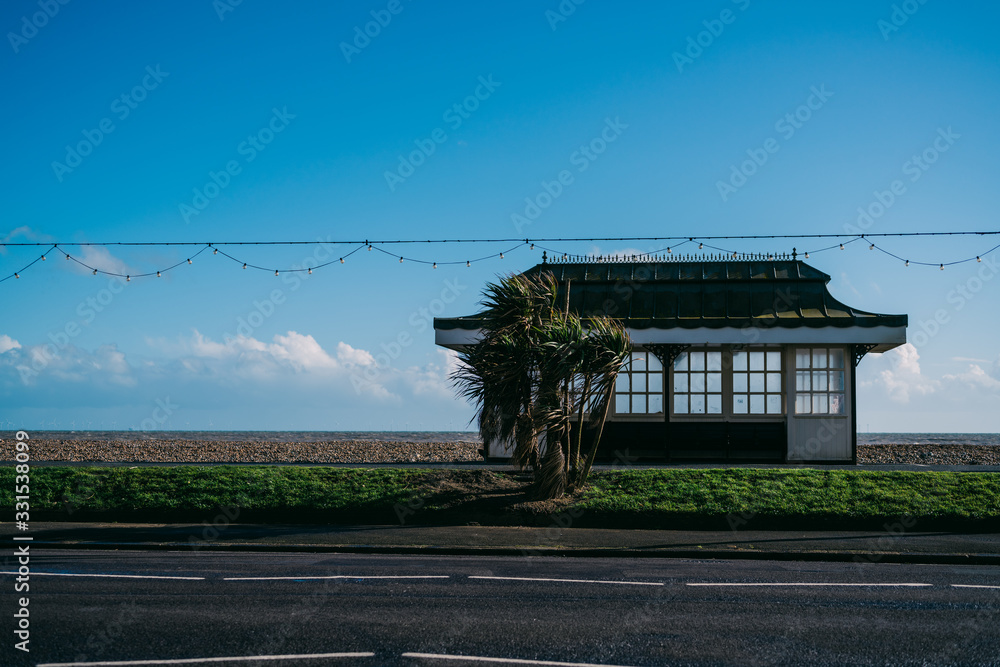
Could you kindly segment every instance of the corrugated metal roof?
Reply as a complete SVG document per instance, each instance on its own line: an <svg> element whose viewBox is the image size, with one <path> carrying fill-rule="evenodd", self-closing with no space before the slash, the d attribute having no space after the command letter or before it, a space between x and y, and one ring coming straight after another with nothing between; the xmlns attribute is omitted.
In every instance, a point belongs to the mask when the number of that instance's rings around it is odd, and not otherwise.
<svg viewBox="0 0 1000 667"><path fill-rule="evenodd" d="M531 275L547 270L558 279L561 304L569 283L570 309L584 317L603 315L619 318L631 329L715 328L753 326L768 320L767 326L787 328L806 327L906 327L907 315L878 314L852 308L835 299L827 289L830 276L800 261L733 261L627 263L623 262L583 262L539 264L524 273ZM479 329L479 317L435 318L435 329Z"/></svg>

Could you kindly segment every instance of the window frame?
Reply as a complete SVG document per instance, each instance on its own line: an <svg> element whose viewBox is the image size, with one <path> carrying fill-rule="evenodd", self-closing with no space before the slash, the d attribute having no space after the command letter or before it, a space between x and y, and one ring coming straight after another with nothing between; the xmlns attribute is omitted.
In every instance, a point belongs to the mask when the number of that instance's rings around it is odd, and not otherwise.
<svg viewBox="0 0 1000 667"><path fill-rule="evenodd" d="M798 344L789 346L789 358L791 362L789 370L789 380L792 384L793 391L789 394L789 417L799 420L820 419L843 419L852 418L851 396L853 391L852 380L854 369L852 361L852 352L849 346L834 344ZM807 371L811 373L818 371L828 372L833 371L841 371L843 375L842 388L838 391L827 390L818 392L811 389L802 391L798 389L797 373L801 371ZM828 398L832 394L842 394L843 411L839 413L826 412L824 413L810 412L798 413L796 408L799 395L807 395L811 397L816 394L826 394ZM827 350L827 366L821 370L812 367L813 350L822 349ZM843 353L843 366L839 368L830 368L829 363L829 351L835 349ZM800 369L798 365L797 352L803 349L809 350L811 362L809 369Z"/></svg>
<svg viewBox="0 0 1000 667"><path fill-rule="evenodd" d="M647 397L656 393L648 390L648 377L656 373L646 370L642 374L647 376L647 390L643 392L632 392L631 376L629 380L629 391L625 392L618 391L618 379L612 394L611 404L608 414L607 421L627 421L666 422L668 413L667 400L667 380L668 376L666 367L655 353L640 345L635 345L630 353L629 364L619 373L619 377L626 374L631 375L630 369L632 361L631 355L642 353L647 355L647 363L650 358L655 359L660 366L659 372L661 387L659 391L661 402L661 411L654 413L646 412L642 413L624 412L617 412L617 398L619 394L629 395L631 403L631 396L644 393Z"/></svg>
<svg viewBox="0 0 1000 667"><path fill-rule="evenodd" d="M668 417L671 422L783 422L790 418L789 408L792 400L789 393L788 364L788 346L784 344L728 345L693 345L683 353L703 351L722 351L722 413L674 413L674 368L671 364L665 381L667 385ZM734 370L734 352L778 352L781 365L780 375L781 379L780 395L782 404L780 413L768 413L754 414L749 412L749 404L747 413L737 413L734 409L734 373L743 372ZM740 391L740 395L764 395L766 411L766 375L765 371L765 392L758 392Z"/></svg>

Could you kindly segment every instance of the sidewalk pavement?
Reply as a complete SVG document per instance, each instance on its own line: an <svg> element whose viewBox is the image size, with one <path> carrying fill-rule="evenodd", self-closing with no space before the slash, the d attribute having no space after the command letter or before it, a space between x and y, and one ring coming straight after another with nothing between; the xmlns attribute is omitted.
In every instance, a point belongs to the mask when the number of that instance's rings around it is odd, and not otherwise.
<svg viewBox="0 0 1000 667"><path fill-rule="evenodd" d="M909 532L903 524L889 524L884 531L679 531L571 528L561 527L405 526L264 525L231 523L219 516L215 524L148 524L33 522L28 532L16 532L14 524L0 524L0 534L6 541L15 536L31 536L33 548L259 551L447 555L622 557L785 560L1000 565L1000 533Z"/></svg>

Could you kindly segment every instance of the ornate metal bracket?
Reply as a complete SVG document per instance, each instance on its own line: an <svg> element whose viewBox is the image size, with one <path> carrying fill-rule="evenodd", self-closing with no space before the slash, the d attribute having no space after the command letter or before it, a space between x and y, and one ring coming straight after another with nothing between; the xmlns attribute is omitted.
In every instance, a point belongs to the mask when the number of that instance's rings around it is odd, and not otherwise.
<svg viewBox="0 0 1000 667"><path fill-rule="evenodd" d="M857 367L864 356L878 345L874 344L856 344L853 346L854 362L854 366Z"/></svg>
<svg viewBox="0 0 1000 667"><path fill-rule="evenodd" d="M691 346L688 344L644 344L643 347L655 355L660 361L665 368L671 367L678 356Z"/></svg>

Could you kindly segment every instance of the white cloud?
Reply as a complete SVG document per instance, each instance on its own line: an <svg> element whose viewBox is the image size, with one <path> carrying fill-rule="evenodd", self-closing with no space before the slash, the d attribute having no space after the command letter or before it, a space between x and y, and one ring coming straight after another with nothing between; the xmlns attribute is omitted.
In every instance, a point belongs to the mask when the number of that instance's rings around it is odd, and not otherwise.
<svg viewBox="0 0 1000 667"><path fill-rule="evenodd" d="M454 352L438 349L424 365L396 366L396 359L380 365L372 353L341 341L327 349L313 336L289 330L266 342L252 337L228 337L220 342L194 329L189 334L170 339L147 339L145 351L122 350L111 344L88 350L69 345L61 349L51 344L23 345L8 336L0 336L0 403L5 414L17 414L17 410L40 414L47 422L56 417L90 420L100 413L104 420L137 427L165 397L185 407L171 418L170 428L234 418L233 428L276 424L286 428L300 424L324 424L335 429L346 427L374 429L423 424L438 410L453 418L456 395L447 377L454 364ZM454 426L464 427L464 415Z"/></svg>
<svg viewBox="0 0 1000 667"><path fill-rule="evenodd" d="M134 270L123 260L113 255L105 246L81 246L77 251L67 253L80 262L62 262L78 272L87 272L91 270L81 264L109 273L125 275L139 273Z"/></svg>
<svg viewBox="0 0 1000 667"><path fill-rule="evenodd" d="M7 340L14 344L8 347L0 361L0 374L8 375L10 379L16 378L16 384L23 386L38 386L46 379L73 384L132 386L136 385L136 379L122 352L114 345L102 345L92 352L72 346L58 347L52 344L46 344L23 347L17 342L4 335L0 340L0 349Z"/></svg>
<svg viewBox="0 0 1000 667"><path fill-rule="evenodd" d="M306 371L330 370L339 368L337 361L324 351L317 341L310 335L302 335L290 330L286 336L276 335L273 344L269 345L267 350L275 359L287 364L299 372Z"/></svg>
<svg viewBox="0 0 1000 667"><path fill-rule="evenodd" d="M355 348L344 342L339 342L337 349L337 359L341 362L348 365L363 366L374 366L376 363L373 356L366 350Z"/></svg>
<svg viewBox="0 0 1000 667"><path fill-rule="evenodd" d="M0 335L0 355L10 350L15 349L19 349L21 346L19 342L11 338L7 335Z"/></svg>
<svg viewBox="0 0 1000 667"><path fill-rule="evenodd" d="M457 366L457 353L451 350L437 348L438 362L433 362L421 367L412 367L405 370L402 377L403 382L410 387L414 395L435 395L445 397L454 397L455 393L449 379L450 374Z"/></svg>
<svg viewBox="0 0 1000 667"><path fill-rule="evenodd" d="M970 364L968 371L961 373L944 375L942 379L953 383L957 383L975 391L994 393L1000 396L1000 359L993 364L990 373L977 364Z"/></svg>
<svg viewBox="0 0 1000 667"><path fill-rule="evenodd" d="M284 335L275 335L270 343L246 336L228 337L222 342L215 341L192 329L191 336L181 336L175 341L160 339L147 339L147 344L156 351L164 355L185 373L235 380L250 378L259 380L270 379L285 375L304 374L317 377L328 376L344 367L335 358L328 354L312 336L289 331ZM363 351L356 351L347 346L359 359Z"/></svg>
<svg viewBox="0 0 1000 667"><path fill-rule="evenodd" d="M939 386L939 382L922 375L920 366L918 350L912 344L907 343L890 351L886 355L894 367L881 371L873 384L880 385L890 399L898 403L908 403L913 395L928 395L934 393Z"/></svg>
<svg viewBox="0 0 1000 667"><path fill-rule="evenodd" d="M16 238L21 237L35 240L36 236L29 226L20 226L3 235L0 239L0 254L6 254L7 252L6 244L13 242Z"/></svg>

